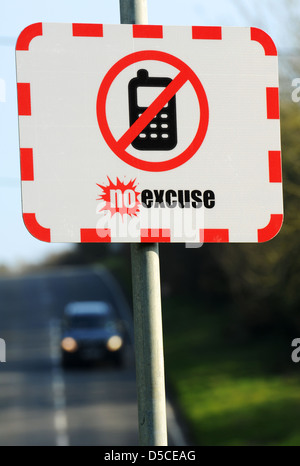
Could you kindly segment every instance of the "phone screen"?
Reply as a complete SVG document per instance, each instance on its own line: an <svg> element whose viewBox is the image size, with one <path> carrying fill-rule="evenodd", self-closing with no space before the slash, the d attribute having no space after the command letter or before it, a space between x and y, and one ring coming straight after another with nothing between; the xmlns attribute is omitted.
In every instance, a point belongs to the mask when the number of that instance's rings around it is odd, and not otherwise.
<svg viewBox="0 0 300 466"><path fill-rule="evenodd" d="M161 93L165 88L166 87L148 87L140 86L137 88L137 92L138 106L143 107L149 107L152 103ZM166 103L165 107L168 105Z"/></svg>

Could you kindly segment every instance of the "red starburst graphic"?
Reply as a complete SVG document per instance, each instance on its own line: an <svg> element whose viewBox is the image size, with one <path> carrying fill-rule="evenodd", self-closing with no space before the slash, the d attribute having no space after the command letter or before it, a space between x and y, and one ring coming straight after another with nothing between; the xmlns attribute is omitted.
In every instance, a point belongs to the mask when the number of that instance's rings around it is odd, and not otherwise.
<svg viewBox="0 0 300 466"><path fill-rule="evenodd" d="M101 185L97 183L97 187L98 186L102 189L102 193L97 200L105 201L105 205L101 208L99 212L104 211L110 211L112 217L115 213L119 213L122 217L126 214L130 216L136 216L139 212L140 201L139 201L138 197L140 193L135 189L137 188L136 179L130 180L127 184L121 181L117 177L115 185L107 176L108 180L108 186Z"/></svg>

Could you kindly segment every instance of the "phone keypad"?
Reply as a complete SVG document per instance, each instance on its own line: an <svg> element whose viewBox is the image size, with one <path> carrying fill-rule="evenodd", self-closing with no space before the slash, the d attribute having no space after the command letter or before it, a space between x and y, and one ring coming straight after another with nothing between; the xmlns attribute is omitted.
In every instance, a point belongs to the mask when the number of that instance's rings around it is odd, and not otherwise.
<svg viewBox="0 0 300 466"><path fill-rule="evenodd" d="M133 146L140 149L142 145L137 140L142 142L149 141L148 144L152 146L154 150L159 148L164 150L166 142L170 137L169 130L170 126L168 122L169 116L163 109L162 112L155 116L151 123L146 126L143 131L139 134L138 138L134 141ZM138 113L138 118L143 113ZM151 144L156 144L155 149ZM176 145L173 140L172 145Z"/></svg>

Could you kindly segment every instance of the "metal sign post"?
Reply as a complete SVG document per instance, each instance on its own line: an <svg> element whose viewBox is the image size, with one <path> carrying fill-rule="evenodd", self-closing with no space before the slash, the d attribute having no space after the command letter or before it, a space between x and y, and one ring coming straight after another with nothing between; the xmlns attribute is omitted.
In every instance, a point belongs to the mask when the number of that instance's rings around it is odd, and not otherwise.
<svg viewBox="0 0 300 466"><path fill-rule="evenodd" d="M140 444L148 446L160 446L167 445L167 431L165 390L163 344L160 287L159 252L157 243L148 244L131 244L134 312L134 323L138 403Z"/></svg>
<svg viewBox="0 0 300 466"><path fill-rule="evenodd" d="M167 446L167 439L166 405L165 388L163 344L161 303L159 255L158 243L131 244L133 294L136 367L138 402L139 433L140 445L147 446ZM147 24L147 0L120 0L121 24Z"/></svg>
<svg viewBox="0 0 300 466"><path fill-rule="evenodd" d="M120 0L120 14L121 24L147 24L148 22L147 4L147 0Z"/></svg>

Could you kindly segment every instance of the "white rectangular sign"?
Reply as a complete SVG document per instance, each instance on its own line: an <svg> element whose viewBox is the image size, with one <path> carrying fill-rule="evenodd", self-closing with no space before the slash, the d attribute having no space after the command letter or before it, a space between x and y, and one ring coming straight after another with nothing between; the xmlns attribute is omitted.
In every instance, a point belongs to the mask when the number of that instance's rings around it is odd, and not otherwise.
<svg viewBox="0 0 300 466"><path fill-rule="evenodd" d="M283 216L277 53L273 40L263 31L257 28L152 26L147 25L54 24L38 23L27 27L19 36L16 49L23 213L24 222L29 231L40 240L58 242L260 242L273 238L281 227Z"/></svg>

